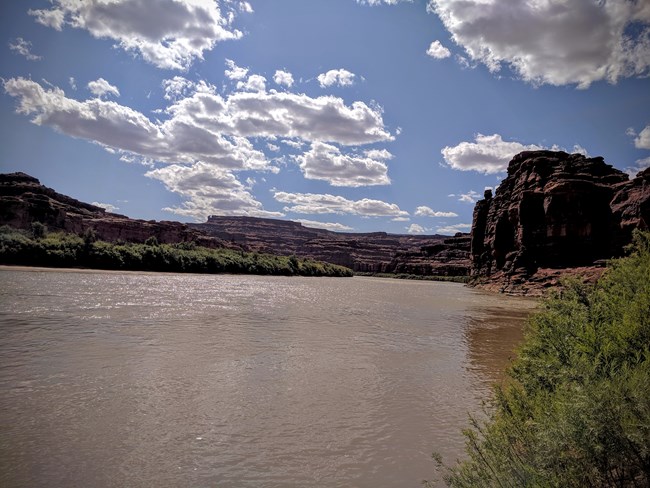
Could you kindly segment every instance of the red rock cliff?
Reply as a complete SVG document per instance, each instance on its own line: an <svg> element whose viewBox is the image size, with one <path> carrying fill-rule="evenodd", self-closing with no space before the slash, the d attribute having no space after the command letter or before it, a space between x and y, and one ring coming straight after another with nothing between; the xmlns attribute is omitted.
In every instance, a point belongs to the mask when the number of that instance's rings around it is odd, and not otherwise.
<svg viewBox="0 0 650 488"><path fill-rule="evenodd" d="M647 229L650 222L650 170L646 170L630 181L626 174L605 163L602 157L588 158L582 155L550 151L528 151L516 155L509 164L507 176L498 187L494 196L488 190L483 200L477 202L474 212L471 239L472 275L476 281L506 291L526 293L536 286L551 286L560 273L554 270L583 270L595 277L599 273L590 268L598 267L602 260L621 255L624 246L630 242L633 228Z"/></svg>

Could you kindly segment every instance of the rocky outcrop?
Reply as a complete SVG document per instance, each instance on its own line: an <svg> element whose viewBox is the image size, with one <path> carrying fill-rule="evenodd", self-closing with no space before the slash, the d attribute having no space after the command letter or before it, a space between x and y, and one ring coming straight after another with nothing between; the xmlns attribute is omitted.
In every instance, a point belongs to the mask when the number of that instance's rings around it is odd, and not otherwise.
<svg viewBox="0 0 650 488"><path fill-rule="evenodd" d="M555 284L561 275L571 273L597 277L604 260L622 254L624 246L630 242L633 228L647 229L650 222L650 170L646 170L630 181L626 174L605 163L602 157L588 158L582 155L551 151L530 151L517 154L509 164L507 176L498 187L494 196L490 191L475 205L471 236L472 277L483 286L511 292L523 291L529 294Z"/></svg>
<svg viewBox="0 0 650 488"><path fill-rule="evenodd" d="M295 255L346 266L356 271L379 273L398 273L445 276L468 276L470 268L469 235L460 235L456 237L393 235L382 232L370 233L340 233L306 227L297 222L249 217L211 217L204 224L183 224L178 222L135 220L68 197L40 184L39 180L23 173L0 174L0 224L28 230L33 222L42 222L50 230L80 234L92 227L100 239L109 241L142 242L152 236L162 243L194 242L205 247L226 247L282 255Z"/></svg>
<svg viewBox="0 0 650 488"><path fill-rule="evenodd" d="M382 232L368 233L342 233L306 227L297 222L248 217L211 216L205 224L190 224L192 228L259 252L307 257L345 266L361 272L384 273L398 273L445 276L467 276L469 272L469 235L461 235L451 238L437 235L431 236L397 235Z"/></svg>
<svg viewBox="0 0 650 488"><path fill-rule="evenodd" d="M176 243L193 241L202 246L215 248L224 246L233 247L230 243L202 234L182 223L170 221L148 221L131 219L125 216L108 212L104 209L66 196L40 184L39 180L24 173L0 174L0 225L9 225L16 228L29 229L33 221L45 224L49 230L80 234L89 228L94 229L98 238L108 241L143 242L150 237L155 237L160 243Z"/></svg>

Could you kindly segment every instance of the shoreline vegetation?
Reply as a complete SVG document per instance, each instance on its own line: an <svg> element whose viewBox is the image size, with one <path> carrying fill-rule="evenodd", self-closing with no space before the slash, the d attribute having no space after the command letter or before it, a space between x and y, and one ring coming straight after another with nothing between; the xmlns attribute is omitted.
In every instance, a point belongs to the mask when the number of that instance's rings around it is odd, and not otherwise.
<svg viewBox="0 0 650 488"><path fill-rule="evenodd" d="M401 279L410 280L433 281L438 281L459 283L468 284L470 279L469 276L454 276L432 275L420 275L404 273L385 273L363 272L354 271L354 275L356 276L380 278Z"/></svg>
<svg viewBox="0 0 650 488"><path fill-rule="evenodd" d="M510 487L535 486L648 487L650 481L650 233L635 231L629 257L611 260L602 278L594 285L584 285L576 280L567 282L564 287L542 301L540 309L529 319L524 341L508 371L505 382L495 387L493 398L485 408L486 420L470 419L472 428L465 431L467 459L449 467L434 453L438 473L449 487ZM424 481L426 487L435 483Z"/></svg>
<svg viewBox="0 0 650 488"><path fill-rule="evenodd" d="M81 236L61 232L49 233L43 224L34 221L30 232L6 226L0 227L0 264L57 268L82 268L108 270L143 271L215 274L222 273L291 276L338 277L350 277L354 274L349 268L295 256L281 256L227 249L212 249L198 246L192 242L173 244L160 244L153 236L143 243L109 242L98 240L93 230L88 228Z"/></svg>

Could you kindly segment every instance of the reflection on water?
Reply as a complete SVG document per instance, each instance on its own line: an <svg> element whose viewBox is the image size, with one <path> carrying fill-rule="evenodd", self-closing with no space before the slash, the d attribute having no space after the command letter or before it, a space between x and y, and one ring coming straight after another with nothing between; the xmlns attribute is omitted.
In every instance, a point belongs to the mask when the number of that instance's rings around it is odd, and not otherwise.
<svg viewBox="0 0 650 488"><path fill-rule="evenodd" d="M521 321L532 305L528 302L485 294L454 284L372 279L329 279L53 271L1 269L0 282L0 486L158 486L380 487L417 486L434 471L429 454L436 449L449 459L461 455L467 412L477 412L520 337Z"/></svg>

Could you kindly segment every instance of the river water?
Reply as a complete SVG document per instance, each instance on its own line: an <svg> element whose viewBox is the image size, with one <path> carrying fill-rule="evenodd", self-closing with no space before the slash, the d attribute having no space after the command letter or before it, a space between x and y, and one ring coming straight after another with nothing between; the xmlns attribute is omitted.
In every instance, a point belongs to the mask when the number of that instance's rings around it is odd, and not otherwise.
<svg viewBox="0 0 650 488"><path fill-rule="evenodd" d="M478 413L521 338L521 324L533 305L530 301L486 294L457 284L366 278L306 278L73 271L0 268L0 487L415 487L435 476L431 453L439 451L448 462L463 454L462 428L467 426L468 413Z"/></svg>

